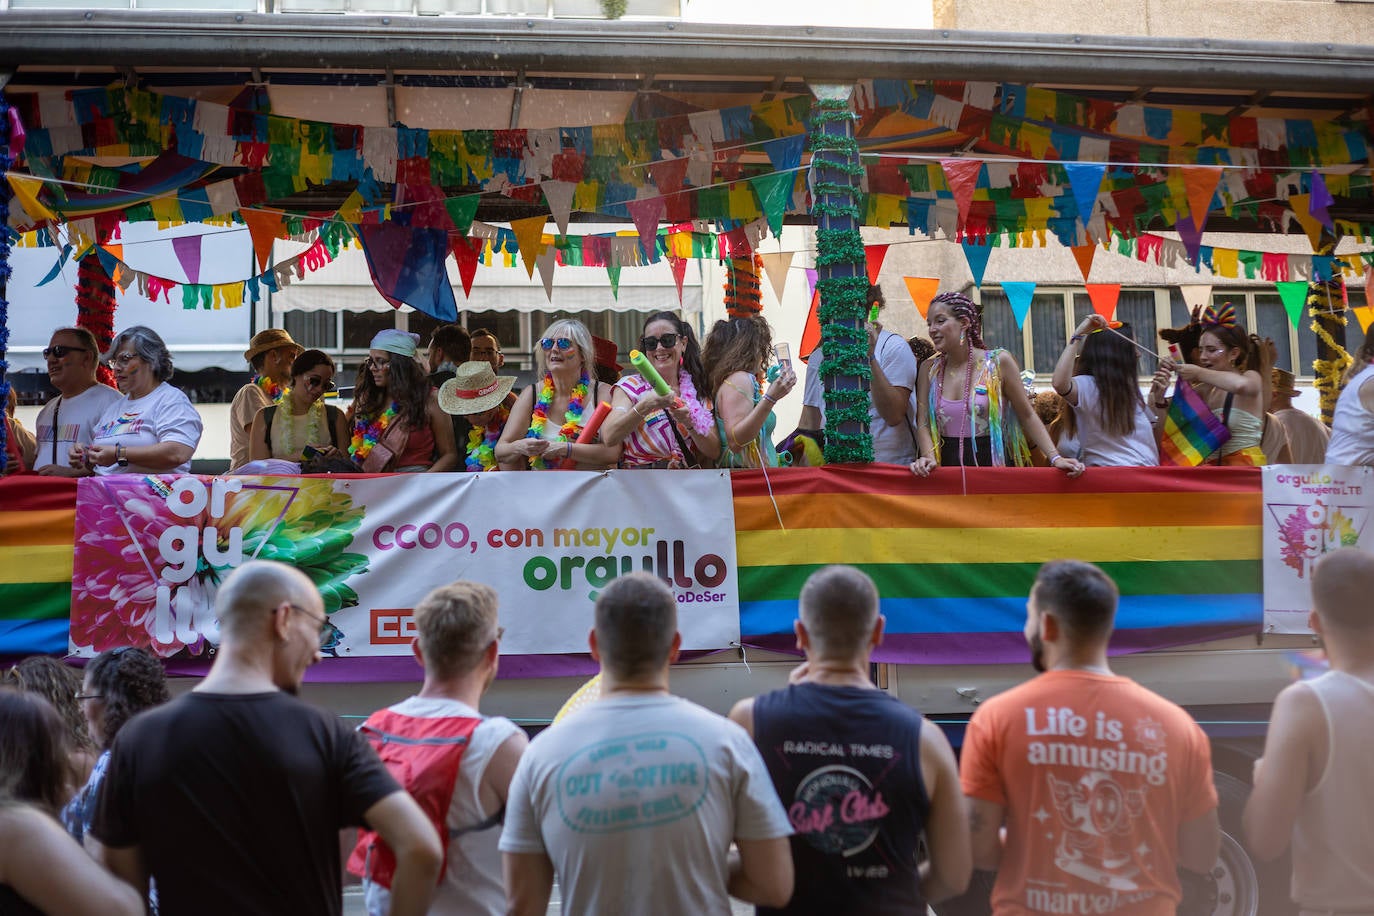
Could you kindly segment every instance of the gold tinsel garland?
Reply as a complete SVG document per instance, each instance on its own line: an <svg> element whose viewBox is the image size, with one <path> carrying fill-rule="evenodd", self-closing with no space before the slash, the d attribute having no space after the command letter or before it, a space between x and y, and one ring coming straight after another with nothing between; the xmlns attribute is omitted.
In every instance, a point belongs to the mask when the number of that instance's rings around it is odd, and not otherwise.
<svg viewBox="0 0 1374 916"><path fill-rule="evenodd" d="M1325 326L1324 318L1345 327L1348 323L1346 307L1343 301L1338 309L1332 302L1330 287L1324 283L1313 283L1309 288L1306 303L1311 321L1310 327L1320 343L1325 344L1329 351L1338 355L1333 359L1313 359L1314 386L1318 392L1321 420L1329 426L1332 422L1335 406L1341 391L1344 374L1353 361L1346 349L1338 343Z"/></svg>

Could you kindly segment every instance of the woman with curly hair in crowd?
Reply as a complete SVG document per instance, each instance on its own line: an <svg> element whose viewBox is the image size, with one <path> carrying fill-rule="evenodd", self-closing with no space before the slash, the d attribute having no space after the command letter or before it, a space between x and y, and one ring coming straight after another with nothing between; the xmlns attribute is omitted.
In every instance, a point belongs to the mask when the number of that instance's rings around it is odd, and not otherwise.
<svg viewBox="0 0 1374 916"><path fill-rule="evenodd" d="M703 359L709 389L713 395L718 422L718 434L722 447L721 465L731 467L777 467L780 463L772 441L772 435L776 420L772 410L778 401L792 390L798 380L790 364L782 364L776 378L764 389L765 372L772 356L771 331L766 321L759 315L717 321L705 340Z"/></svg>
<svg viewBox="0 0 1374 916"><path fill-rule="evenodd" d="M65 778L67 750L62 719L47 701L35 694L0 688L0 914L50 914L56 916L133 916L144 913L144 904L134 889L102 868L63 829L54 816L66 796Z"/></svg>
<svg viewBox="0 0 1374 916"><path fill-rule="evenodd" d="M1352 354L1353 362L1346 374L1343 387L1334 410L1331 435L1325 457L1326 464L1374 466L1374 324L1371 324L1360 347Z"/></svg>
<svg viewBox="0 0 1374 916"><path fill-rule="evenodd" d="M1060 454L1033 408L1022 383L1015 359L1004 349L986 347L981 336L981 308L962 293L948 292L935 296L926 314L931 341L938 354L922 365L917 381L917 399L921 407L917 416L918 457L909 467L918 476L927 476L940 466L1030 466L1030 441L1046 456L1048 464L1075 478L1083 472L1083 463Z"/></svg>
<svg viewBox="0 0 1374 916"><path fill-rule="evenodd" d="M1235 307L1228 302L1220 306L1209 306L1202 312L1198 364L1178 363L1165 359L1155 374L1150 391L1150 405L1162 417L1170 403L1163 396L1173 370L1192 386L1230 431L1230 438L1220 446L1216 462L1228 466L1262 466L1267 462L1261 446L1267 402L1270 370L1268 349L1262 339L1248 333L1237 319Z"/></svg>
<svg viewBox="0 0 1374 916"><path fill-rule="evenodd" d="M1072 409L1064 415L1066 432L1078 441L1079 457L1086 466L1155 466L1159 464L1158 447L1153 429L1152 415L1148 412L1139 388L1138 363L1129 325L1110 326L1101 315L1094 313L1083 320L1072 335L1055 368L1052 381L1055 390Z"/></svg>
<svg viewBox="0 0 1374 916"><path fill-rule="evenodd" d="M121 647L103 652L87 665L79 697L89 732L101 751L88 780L62 811L62 821L74 838L82 842L94 816L96 799L110 756L110 749L119 730L136 714L166 702L169 698L163 666L158 658L142 648Z"/></svg>
<svg viewBox="0 0 1374 916"><path fill-rule="evenodd" d="M59 715L64 727L64 746L67 750L68 762L65 803L88 778L97 757L98 751L88 732L86 722L77 699L81 686L81 676L78 670L50 656L36 655L27 657L9 668L0 679L0 686L9 686L24 692L42 696Z"/></svg>
<svg viewBox="0 0 1374 916"><path fill-rule="evenodd" d="M349 412L350 435L349 456L364 472L440 472L458 470L459 459L451 418L441 409L426 372L417 359L418 335L388 328L376 334L370 344L369 355L360 368L356 382L354 400Z"/></svg>
<svg viewBox="0 0 1374 916"><path fill-rule="evenodd" d="M618 380L613 391L612 412L602 425L602 440L610 444L625 442L621 465L628 468L676 468L710 466L720 457L720 443L716 433L700 346L690 325L667 310L651 314L644 323L639 348L672 392L660 396L641 374L632 374Z"/></svg>

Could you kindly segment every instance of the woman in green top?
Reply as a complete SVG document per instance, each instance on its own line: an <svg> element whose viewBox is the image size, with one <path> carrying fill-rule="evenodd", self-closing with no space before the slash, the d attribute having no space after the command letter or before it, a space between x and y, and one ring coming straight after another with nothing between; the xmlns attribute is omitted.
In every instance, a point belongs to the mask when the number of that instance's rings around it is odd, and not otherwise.
<svg viewBox="0 0 1374 916"><path fill-rule="evenodd" d="M771 437L776 420L772 412L774 405L796 385L796 377L789 363L782 365L776 379L763 388L764 373L772 354L770 327L760 315L717 321L708 335L703 348L703 361L709 387L713 395L719 433L724 447L720 464L727 467L777 467L779 462Z"/></svg>

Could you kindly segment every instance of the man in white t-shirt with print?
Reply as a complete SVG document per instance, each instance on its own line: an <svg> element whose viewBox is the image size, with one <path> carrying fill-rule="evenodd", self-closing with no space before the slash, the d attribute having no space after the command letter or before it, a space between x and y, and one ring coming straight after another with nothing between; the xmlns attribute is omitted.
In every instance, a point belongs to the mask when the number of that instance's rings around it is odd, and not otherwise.
<svg viewBox="0 0 1374 916"><path fill-rule="evenodd" d="M60 394L43 407L36 420L37 451L33 469L41 475L81 477L83 472L69 466L69 453L74 444L91 442L94 427L107 409L123 397L117 389L98 383L96 374L100 357L98 342L87 328L63 327L53 332L48 347L43 350L50 382Z"/></svg>
<svg viewBox="0 0 1374 916"><path fill-rule="evenodd" d="M915 459L915 441L908 419L908 410L916 385L917 361L907 341L898 335L870 324L868 333L871 379L869 418L875 462L907 465ZM824 390L820 369L825 355L819 346L809 357L800 424L801 429L823 429L825 424ZM880 286L870 285L866 308L883 307L885 302Z"/></svg>
<svg viewBox="0 0 1374 916"><path fill-rule="evenodd" d="M425 673L421 692L371 717L361 731L374 742L391 728L433 734L441 719L459 725L462 739L453 746L460 755L445 826L448 834L445 870L430 907L430 914L504 914L506 900L497 845L512 775L529 742L524 732L507 718L484 716L479 710L480 699L496 678L501 630L497 621L498 594L490 586L459 580L429 592L413 610L417 635L412 648ZM388 889L364 876L368 913L385 914L391 909ZM414 794L415 777L405 787Z"/></svg>
<svg viewBox="0 0 1374 916"><path fill-rule="evenodd" d="M764 906L783 907L792 895L793 869L788 841L791 829L761 757L747 733L736 724L668 692L669 668L680 650L675 595L662 581L646 573L634 573L612 581L598 596L589 648L601 666L601 698L537 735L519 764L511 788L505 828L500 843L512 915L541 916L547 911L553 878L558 877L564 914L653 913L657 916L729 916L729 896ZM739 850L738 862L726 855L732 840Z"/></svg>

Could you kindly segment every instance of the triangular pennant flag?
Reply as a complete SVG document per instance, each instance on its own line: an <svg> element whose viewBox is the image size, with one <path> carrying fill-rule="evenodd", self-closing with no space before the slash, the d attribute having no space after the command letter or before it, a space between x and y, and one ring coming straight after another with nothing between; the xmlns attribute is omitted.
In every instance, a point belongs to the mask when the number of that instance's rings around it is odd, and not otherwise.
<svg viewBox="0 0 1374 916"><path fill-rule="evenodd" d="M1094 259L1097 246L1091 243L1084 245L1071 247L1071 250L1080 270L1084 281L1088 280L1092 264Z"/></svg>
<svg viewBox="0 0 1374 916"><path fill-rule="evenodd" d="M956 203L960 228L966 222L982 164L981 160L973 159L942 159L941 166L948 186Z"/></svg>
<svg viewBox="0 0 1374 916"><path fill-rule="evenodd" d="M267 270L274 240L279 236L284 215L281 211L250 209L240 209L239 214L248 227L259 272Z"/></svg>
<svg viewBox="0 0 1374 916"><path fill-rule="evenodd" d="M35 286L42 286L53 281L60 274L62 269L72 254L73 247L70 243L63 246L63 247L56 262L47 274ZM107 253L97 247L97 252L103 256ZM106 270L108 274L111 268L107 265ZM102 256L102 263L104 259Z"/></svg>
<svg viewBox="0 0 1374 916"><path fill-rule="evenodd" d="M549 180L541 184L546 202L557 227L560 236L566 236L571 210L572 203L577 186L576 182Z"/></svg>
<svg viewBox="0 0 1374 916"><path fill-rule="evenodd" d="M1334 222L1328 211L1328 207L1335 202L1333 197L1327 187L1323 175L1319 172L1311 172L1311 182L1309 208L1309 213L1330 231L1334 232Z"/></svg>
<svg viewBox="0 0 1374 916"><path fill-rule="evenodd" d="M1179 235L1185 250L1189 264L1197 268L1199 260L1202 234L1201 229L1195 226L1191 216L1179 216L1176 221L1175 228Z"/></svg>
<svg viewBox="0 0 1374 916"><path fill-rule="evenodd" d="M1036 283L1031 281L1005 281L1001 284L1004 292L1007 297L1018 327L1022 328L1029 311L1036 287Z"/></svg>
<svg viewBox="0 0 1374 916"><path fill-rule="evenodd" d="M775 171L780 172L793 172L799 168L806 140L806 134L801 133L790 136L778 138L764 142L763 147Z"/></svg>
<svg viewBox="0 0 1374 916"><path fill-rule="evenodd" d="M882 244L865 246L865 257L866 275L871 285L877 285L880 272L890 244Z"/></svg>
<svg viewBox="0 0 1374 916"><path fill-rule="evenodd" d="M477 266L484 246L483 240L464 236L455 236L450 239L450 249L454 255L465 296L469 297L473 283Z"/></svg>
<svg viewBox="0 0 1374 916"><path fill-rule="evenodd" d="M1108 321L1113 320L1117 305L1121 288L1121 284L1084 284L1088 293L1095 312Z"/></svg>
<svg viewBox="0 0 1374 916"><path fill-rule="evenodd" d="M749 184L756 197L772 234L777 238L781 234L784 215L791 202L795 174L791 172L773 172L749 179Z"/></svg>
<svg viewBox="0 0 1374 916"><path fill-rule="evenodd" d="M546 294L548 301L552 303L552 288L557 255L555 247L547 246L540 254L536 262Z"/></svg>
<svg viewBox="0 0 1374 916"><path fill-rule="evenodd" d="M657 226L664 212L665 204L662 195L628 201L625 203L637 230L641 250L646 260L652 259L657 241Z"/></svg>
<svg viewBox="0 0 1374 916"><path fill-rule="evenodd" d="M1211 301L1212 285L1208 284L1190 284L1178 286L1182 298L1190 313L1208 305Z"/></svg>
<svg viewBox="0 0 1374 916"><path fill-rule="evenodd" d="M542 215L510 221L509 225L515 236L517 246L528 275L532 279L536 261L542 248L542 233L548 217Z"/></svg>
<svg viewBox="0 0 1374 916"><path fill-rule="evenodd" d="M1360 324L1362 331L1367 333L1372 323L1374 323L1374 306L1360 306L1351 308Z"/></svg>
<svg viewBox="0 0 1374 916"><path fill-rule="evenodd" d="M442 229L403 226L392 221L378 224L359 226L359 233L373 283L381 295L396 308L405 304L441 321L457 321L456 303L445 265L448 248L447 232Z"/></svg>
<svg viewBox="0 0 1374 916"><path fill-rule="evenodd" d="M1320 251L1323 231L1323 223L1311 213L1311 195L1303 194L1293 194L1287 200L1294 217L1299 223L1307 236L1313 251Z"/></svg>
<svg viewBox="0 0 1374 916"><path fill-rule="evenodd" d="M622 266L619 264L613 264L607 263L606 268L613 296L618 301L618 291Z"/></svg>
<svg viewBox="0 0 1374 916"><path fill-rule="evenodd" d="M458 233L464 235L468 233L476 214L481 198L479 193L445 198L444 205Z"/></svg>
<svg viewBox="0 0 1374 916"><path fill-rule="evenodd" d="M1189 214L1199 234L1204 230L1207 218L1222 172L1220 168L1205 166L1186 166L1182 169L1189 209Z"/></svg>
<svg viewBox="0 0 1374 916"><path fill-rule="evenodd" d="M788 271L795 252L788 251L771 254L761 253L759 256L765 273L769 280L777 300L781 302L784 294Z"/></svg>
<svg viewBox="0 0 1374 916"><path fill-rule="evenodd" d="M173 247L178 262L186 273L188 283L194 285L199 283L199 274L201 262L201 252L202 234L175 237L172 241Z"/></svg>
<svg viewBox="0 0 1374 916"><path fill-rule="evenodd" d="M1305 305L1309 284L1305 281L1278 281L1276 286L1291 323L1297 328L1301 319L1302 311Z"/></svg>
<svg viewBox="0 0 1374 916"><path fill-rule="evenodd" d="M1074 199L1077 206L1080 221L1085 228L1091 219L1106 168L1105 163L1087 162L1072 162L1065 165Z"/></svg>
<svg viewBox="0 0 1374 916"><path fill-rule="evenodd" d="M810 294L810 302L807 319L804 327L798 355L804 362L808 360L815 349L820 346L821 338L821 330L818 317L819 299L819 291L817 290L818 272L812 268L804 268Z"/></svg>
<svg viewBox="0 0 1374 916"><path fill-rule="evenodd" d="M39 200L38 195L44 186L40 180L31 177L8 172L6 176L16 199L18 198L25 212L36 221L47 220L52 221L60 218ZM17 111L12 107L9 111Z"/></svg>
<svg viewBox="0 0 1374 916"><path fill-rule="evenodd" d="M921 317L925 319L932 299L938 291L940 280L938 278L912 277L903 277L904 282Z"/></svg>
<svg viewBox="0 0 1374 916"><path fill-rule="evenodd" d="M679 298L680 307L683 299L683 287L685 272L687 265L687 259L682 257L670 257L669 261L671 270L673 275Z"/></svg>
<svg viewBox="0 0 1374 916"><path fill-rule="evenodd" d="M966 258L975 286L981 288L985 273L992 249L991 245L983 244L974 244L966 241L961 243L961 247Z"/></svg>

